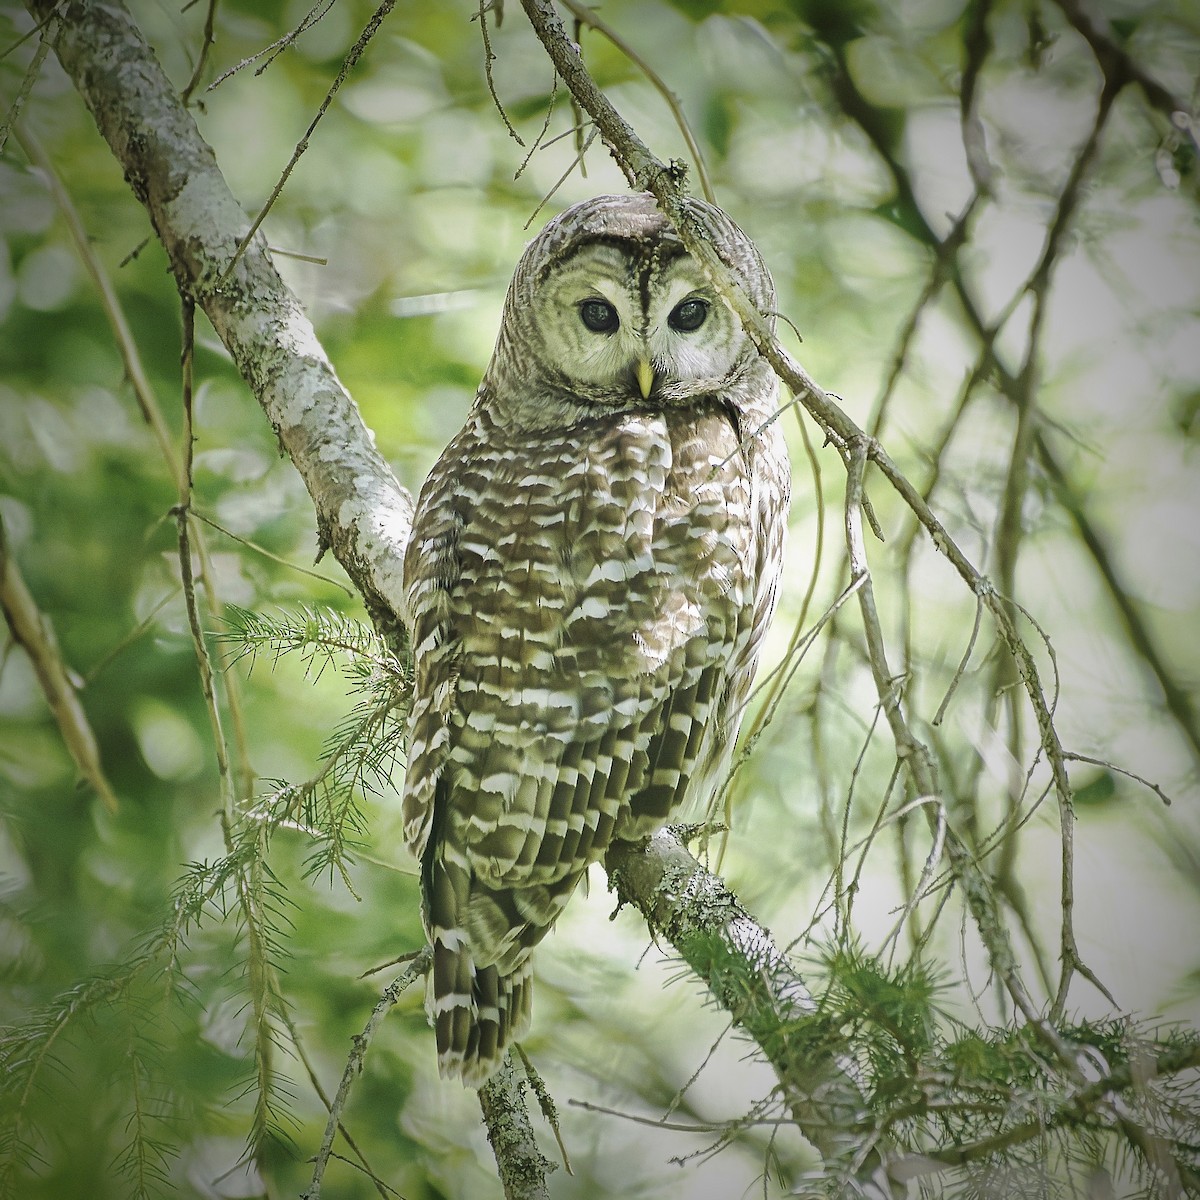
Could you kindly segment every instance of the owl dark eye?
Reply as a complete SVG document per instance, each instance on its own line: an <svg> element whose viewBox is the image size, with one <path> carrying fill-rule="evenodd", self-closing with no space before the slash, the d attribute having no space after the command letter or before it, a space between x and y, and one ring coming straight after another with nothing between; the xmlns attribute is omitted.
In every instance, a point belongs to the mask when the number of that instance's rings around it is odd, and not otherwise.
<svg viewBox="0 0 1200 1200"><path fill-rule="evenodd" d="M683 301L674 308L667 321L672 329L682 332L689 332L694 331L704 324L708 314L709 306L707 302L701 299L691 298Z"/></svg>
<svg viewBox="0 0 1200 1200"><path fill-rule="evenodd" d="M583 302L580 306L580 317L583 323L589 330L599 333L613 333L619 326L619 317L614 307L606 302L594 299L590 299Z"/></svg>

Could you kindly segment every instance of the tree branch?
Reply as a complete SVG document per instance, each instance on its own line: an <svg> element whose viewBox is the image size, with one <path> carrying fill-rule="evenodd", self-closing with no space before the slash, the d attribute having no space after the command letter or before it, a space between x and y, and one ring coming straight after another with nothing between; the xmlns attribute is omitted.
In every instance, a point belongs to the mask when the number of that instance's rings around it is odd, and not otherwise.
<svg viewBox="0 0 1200 1200"><path fill-rule="evenodd" d="M969 560L922 497L877 440L868 436L786 351L763 316L753 306L702 232L694 228L686 208L681 167L660 162L598 89L580 60L578 49L568 38L550 0L521 0L524 10L560 75L594 123L632 185L650 191L693 258L698 262L722 300L735 312L754 345L849 463L855 454L875 464L925 528L933 542L991 614L1032 706L1061 804L1070 804L1070 789L1063 754L1043 690L1036 661L1018 633L1005 601ZM1015 956L989 881L958 839L947 839L946 845L954 870L964 878L964 890L991 958L1023 1013L1070 1069L1071 1057L1053 1028L1041 1018L1018 975ZM927 767L929 754L909 754L903 738L897 744L898 755L911 775L918 795L936 794L936 781ZM893 732L904 732L903 724L893 725Z"/></svg>
<svg viewBox="0 0 1200 1200"><path fill-rule="evenodd" d="M403 552L411 525L412 503L377 450L353 402L338 379L300 305L271 263L264 238L256 237L224 281L223 277L250 222L228 189L214 155L121 0L73 0L59 7L60 26L54 49L150 217L181 289L202 307L267 416L314 499L321 549L331 549L356 585L375 624L394 650L406 644L400 619ZM29 11L41 22L56 8L53 0L28 0Z"/></svg>
<svg viewBox="0 0 1200 1200"><path fill-rule="evenodd" d="M64 663L52 630L26 585L11 551L3 521L0 516L0 606L14 642L22 647L30 661L65 744L80 774L99 795L109 812L117 811L118 801L104 772L95 736Z"/></svg>
<svg viewBox="0 0 1200 1200"><path fill-rule="evenodd" d="M777 1073L784 1098L800 1131L821 1153L829 1170L859 1194L880 1199L893 1195L887 1176L885 1152L873 1140L866 1102L848 1055L830 1049L831 1031L825 1028L808 988L766 930L754 920L720 878L705 869L680 842L674 830L664 829L642 843L612 842L605 861L611 887L621 902L634 903L654 932L663 934L702 981L716 1001L755 1042Z"/></svg>
<svg viewBox="0 0 1200 1200"><path fill-rule="evenodd" d="M263 239L256 237L224 280L248 220L228 189L212 152L120 0L107 0L103 5L79 0L60 8L61 30L55 50L150 217L182 291L200 303L267 416L314 500L322 548L331 548L358 589L378 630L395 652L404 652L407 639L400 618L403 555L411 526L412 502L376 448L350 396L337 378L304 312L271 263ZM526 1108L509 1106L500 1090L489 1114L487 1095L481 1096L502 1173L529 1178L527 1154L510 1169L506 1156L534 1144ZM329 1118L330 1131L335 1129L361 1054L356 1048ZM29 10L41 21L55 8L53 0L30 0ZM372 1028L391 1005L387 994L372 1017ZM320 1171L331 1153L332 1132L327 1131ZM506 1128L500 1131L491 1121L503 1110ZM512 1197L542 1194L528 1190L511 1192ZM86 742L68 740L74 754ZM320 1188L320 1172L314 1176L314 1197Z"/></svg>
<svg viewBox="0 0 1200 1200"><path fill-rule="evenodd" d="M518 1073L509 1053L499 1069L479 1090L479 1100L506 1200L549 1200L546 1178L557 1166L542 1155L533 1136L524 1091L524 1072Z"/></svg>

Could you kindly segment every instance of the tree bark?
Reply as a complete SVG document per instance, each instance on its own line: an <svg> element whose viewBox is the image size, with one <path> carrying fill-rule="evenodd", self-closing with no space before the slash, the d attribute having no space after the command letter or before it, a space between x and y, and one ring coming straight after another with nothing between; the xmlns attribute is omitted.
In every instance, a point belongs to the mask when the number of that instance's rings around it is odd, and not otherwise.
<svg viewBox="0 0 1200 1200"><path fill-rule="evenodd" d="M208 317L304 481L315 505L321 550L331 549L361 594L372 620L394 650L403 651L401 566L411 524L412 502L377 449L353 402L336 375L298 301L276 271L260 232L230 271L235 249L251 224L225 182L212 151L121 0L82 0L56 5L53 0L28 0L27 7L44 31L147 212L181 290L192 296Z"/></svg>

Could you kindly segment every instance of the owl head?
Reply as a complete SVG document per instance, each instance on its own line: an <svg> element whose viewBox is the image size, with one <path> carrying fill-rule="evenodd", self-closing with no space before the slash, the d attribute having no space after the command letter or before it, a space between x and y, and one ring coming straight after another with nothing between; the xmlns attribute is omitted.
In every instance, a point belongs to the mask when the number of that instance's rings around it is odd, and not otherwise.
<svg viewBox="0 0 1200 1200"><path fill-rule="evenodd" d="M548 223L522 254L507 294L498 341L480 393L505 421L517 425L542 425L578 419L585 412L685 404L699 396L736 394L738 379L763 365L736 316L720 299L649 193L620 196L599 196L572 206ZM706 234L758 309L771 321L774 302L773 282L754 245L719 207L689 199L688 216Z"/></svg>

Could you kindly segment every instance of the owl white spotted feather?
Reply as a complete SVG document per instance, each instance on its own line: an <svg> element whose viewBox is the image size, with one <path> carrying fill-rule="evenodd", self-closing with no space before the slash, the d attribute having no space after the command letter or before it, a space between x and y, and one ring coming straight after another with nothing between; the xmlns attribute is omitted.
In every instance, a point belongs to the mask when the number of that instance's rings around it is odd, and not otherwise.
<svg viewBox="0 0 1200 1200"><path fill-rule="evenodd" d="M708 797L736 733L777 593L790 475L776 413L776 379L648 194L598 197L574 206L550 222L524 251L509 289L496 348L464 427L444 451L421 491L405 565L405 586L416 668L403 805L406 841L421 863L424 920L435 952L428 997L442 1074L477 1087L497 1068L507 1045L525 1035L531 1019L531 952L553 924L590 864L602 858L613 838L637 839L663 826L689 797ZM694 200L687 210L764 315L773 320L774 289L756 248L720 209Z"/></svg>

